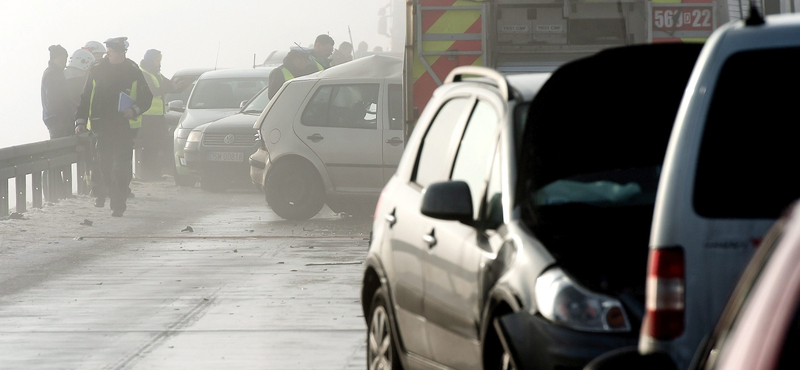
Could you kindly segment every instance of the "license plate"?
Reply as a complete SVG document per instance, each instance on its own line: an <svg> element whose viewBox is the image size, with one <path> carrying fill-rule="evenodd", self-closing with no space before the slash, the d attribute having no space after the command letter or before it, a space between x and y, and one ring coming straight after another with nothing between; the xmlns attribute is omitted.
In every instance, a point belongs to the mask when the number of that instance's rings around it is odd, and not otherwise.
<svg viewBox="0 0 800 370"><path fill-rule="evenodd" d="M208 161L231 162L243 162L244 158L243 153L239 152L208 152L207 157Z"/></svg>

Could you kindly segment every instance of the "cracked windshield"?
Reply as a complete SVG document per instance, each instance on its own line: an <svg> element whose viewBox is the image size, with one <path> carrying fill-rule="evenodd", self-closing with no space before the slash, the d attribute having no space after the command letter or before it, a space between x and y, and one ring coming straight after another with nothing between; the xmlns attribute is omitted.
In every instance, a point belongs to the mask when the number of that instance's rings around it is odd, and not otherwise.
<svg viewBox="0 0 800 370"><path fill-rule="evenodd" d="M800 0L293 0L168 1L34 0L0 3L1 40L10 56L0 59L2 122L0 140L0 370L35 369L606 370L800 369L800 176L796 176L800 56Z"/></svg>

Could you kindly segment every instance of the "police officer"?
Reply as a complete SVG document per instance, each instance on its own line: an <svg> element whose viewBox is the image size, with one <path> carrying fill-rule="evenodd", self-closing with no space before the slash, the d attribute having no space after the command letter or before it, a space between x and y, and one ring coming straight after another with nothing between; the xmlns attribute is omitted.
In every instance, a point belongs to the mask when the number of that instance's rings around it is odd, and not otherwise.
<svg viewBox="0 0 800 370"><path fill-rule="evenodd" d="M283 83L296 77L304 76L318 71L310 57L309 54L299 49L292 48L283 60L283 64L270 72L269 79L268 95L271 100L283 84Z"/></svg>
<svg viewBox="0 0 800 370"><path fill-rule="evenodd" d="M96 199L95 206L103 208L106 196L110 197L110 205L113 217L121 217L126 209L128 189L132 176L132 158L133 142L136 130L141 126L141 114L150 108L153 96L141 71L136 63L126 57L126 52L129 44L126 37L106 39L107 56L91 67L76 115L75 131L79 133L87 130L87 121L91 126L91 130L97 137L96 145L100 179L92 179L96 187L92 189ZM126 98L122 93L133 99Z"/></svg>
<svg viewBox="0 0 800 370"><path fill-rule="evenodd" d="M316 63L317 69L320 71L330 67L330 63L329 58L333 52L335 42L328 34L322 34L316 37L311 56Z"/></svg>

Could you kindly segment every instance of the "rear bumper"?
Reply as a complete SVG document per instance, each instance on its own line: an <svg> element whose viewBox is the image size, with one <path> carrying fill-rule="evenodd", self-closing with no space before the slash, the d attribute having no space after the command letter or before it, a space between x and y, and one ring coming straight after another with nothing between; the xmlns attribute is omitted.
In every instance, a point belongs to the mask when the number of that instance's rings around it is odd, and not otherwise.
<svg viewBox="0 0 800 370"><path fill-rule="evenodd" d="M636 346L638 342L638 331L618 334L580 332L553 324L538 316L523 311L501 317L497 322L504 344L513 357L518 369L532 370L547 369L581 369L593 359L607 352L624 347Z"/></svg>
<svg viewBox="0 0 800 370"><path fill-rule="evenodd" d="M265 173L266 173L270 163L268 153L264 149L260 148L247 159L250 165L250 178L253 184L255 184L259 189L264 190L264 185Z"/></svg>

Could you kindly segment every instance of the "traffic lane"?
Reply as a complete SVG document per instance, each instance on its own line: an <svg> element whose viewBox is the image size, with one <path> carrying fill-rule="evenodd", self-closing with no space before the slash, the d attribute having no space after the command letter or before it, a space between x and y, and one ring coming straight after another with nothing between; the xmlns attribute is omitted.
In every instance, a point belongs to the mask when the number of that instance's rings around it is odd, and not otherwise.
<svg viewBox="0 0 800 370"><path fill-rule="evenodd" d="M364 326L358 302L361 266L353 263L362 259L368 245L357 228L369 228L362 222L357 227L349 220L330 214L308 223L270 224L273 220L264 221L263 204L233 207L228 199L228 206L207 217L194 220L196 235L136 235L132 232L112 235L86 235L84 242L118 246L97 251L100 256L73 268L54 274L34 288L4 296L0 302L0 344L4 349L0 368L27 368L61 366L72 368L175 368L189 365L201 368L237 367L246 368L363 368L363 350ZM253 222L247 213L262 213L262 221ZM315 224L330 226L314 235ZM279 231L299 234L281 239ZM173 230L177 223L164 229Z"/></svg>

